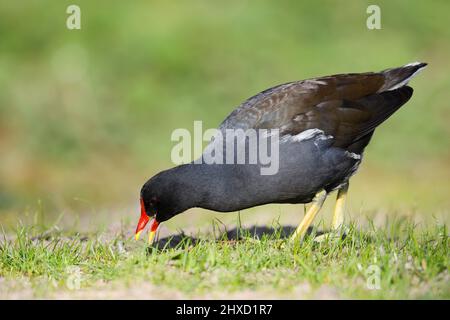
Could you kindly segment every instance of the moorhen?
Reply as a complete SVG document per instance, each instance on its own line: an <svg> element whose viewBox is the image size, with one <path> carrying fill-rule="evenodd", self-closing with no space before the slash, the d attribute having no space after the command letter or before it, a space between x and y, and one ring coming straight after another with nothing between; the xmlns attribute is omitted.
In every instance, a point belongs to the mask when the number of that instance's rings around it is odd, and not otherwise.
<svg viewBox="0 0 450 320"><path fill-rule="evenodd" d="M411 78L428 64L416 62L400 67L377 72L340 74L286 83L268 89L246 100L223 121L219 128L221 132L230 129L277 129L279 136L279 161L277 174L263 175L260 171L261 163L211 164L194 161L161 172L151 178L143 185L140 195L141 216L136 231L136 240L148 222L152 218L148 242L152 243L159 224L190 208L197 207L223 212L230 212L270 203L313 203L290 239L302 239L329 193L337 189L337 198L332 221L332 230L339 230L344 220L344 206L350 178L357 170L362 158L362 154L372 137L375 129L411 98L413 89L407 85Z"/></svg>

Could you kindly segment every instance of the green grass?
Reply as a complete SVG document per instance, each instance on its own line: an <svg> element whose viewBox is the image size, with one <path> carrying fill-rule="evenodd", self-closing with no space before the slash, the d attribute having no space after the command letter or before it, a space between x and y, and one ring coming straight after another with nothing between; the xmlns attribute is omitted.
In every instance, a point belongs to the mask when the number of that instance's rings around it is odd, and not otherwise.
<svg viewBox="0 0 450 320"><path fill-rule="evenodd" d="M372 227L362 230L351 225L347 236L343 239L331 239L321 243L314 242L314 234L308 235L302 243L292 243L285 237L281 226L274 227L271 232L261 234L257 237L247 229L239 229L239 237L227 238L226 234L204 235L198 238L178 237L169 242L160 242L160 246L149 248L142 242L136 242L120 232L109 236L110 240L102 240L103 236L94 234L80 235L54 230L43 233L36 228L19 227L15 236L5 237L0 244L0 277L4 283L2 294L10 297L14 294L19 297L26 287L26 297L59 297L63 294L70 296L77 292L66 287L73 268L77 266L81 275L80 286L84 296L88 297L100 288L127 298L121 293L128 288L139 288L141 284L155 286L152 292L164 297L164 292L177 292L178 296L190 298L203 297L228 297L243 291L273 298L392 298L396 299L427 298L450 298L449 275L448 233L444 224L420 229L405 220L397 220L380 229ZM369 290L367 283L371 268L380 268L380 289ZM141 297L148 297L149 292L144 292Z"/></svg>

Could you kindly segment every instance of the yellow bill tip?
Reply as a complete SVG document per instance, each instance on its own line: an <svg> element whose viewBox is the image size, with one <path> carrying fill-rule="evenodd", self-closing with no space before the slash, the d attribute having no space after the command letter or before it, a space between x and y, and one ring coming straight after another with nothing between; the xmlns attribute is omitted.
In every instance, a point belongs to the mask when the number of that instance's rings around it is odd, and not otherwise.
<svg viewBox="0 0 450 320"><path fill-rule="evenodd" d="M135 234L135 239L136 241L139 240L140 235L142 231L140 231Z"/></svg>
<svg viewBox="0 0 450 320"><path fill-rule="evenodd" d="M151 231L150 233L149 231L148 243L151 245L153 242L155 237L156 231Z"/></svg>

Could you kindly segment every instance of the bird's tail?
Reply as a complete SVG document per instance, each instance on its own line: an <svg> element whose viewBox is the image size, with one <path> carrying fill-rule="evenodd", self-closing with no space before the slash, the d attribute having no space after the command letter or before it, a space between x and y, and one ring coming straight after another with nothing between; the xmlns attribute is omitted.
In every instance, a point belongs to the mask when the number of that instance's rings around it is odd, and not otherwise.
<svg viewBox="0 0 450 320"><path fill-rule="evenodd" d="M417 62L413 62L415 63L410 63L401 67L388 69L384 70L381 72L386 78L384 85L377 91L379 92L388 91L397 89L408 84L412 77L413 77L420 71L427 66L427 63Z"/></svg>

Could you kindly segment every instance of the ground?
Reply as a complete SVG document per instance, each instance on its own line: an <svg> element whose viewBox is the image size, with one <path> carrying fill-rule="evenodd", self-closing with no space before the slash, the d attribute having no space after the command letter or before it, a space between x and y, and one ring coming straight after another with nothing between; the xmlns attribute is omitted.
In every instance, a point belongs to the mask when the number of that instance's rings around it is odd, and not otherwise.
<svg viewBox="0 0 450 320"><path fill-rule="evenodd" d="M411 299L450 298L448 240L447 226L437 224L427 228L418 227L409 219L393 219L380 229L370 223L361 228L350 222L347 234L343 239L333 239L320 243L313 241L318 229L313 229L302 243L291 243L288 236L294 227L282 226L274 222L271 227L238 227L225 232L225 227L218 222L213 224L209 230L190 236L184 234L168 235L166 229L161 230L158 241L150 247L143 241L133 241L132 226L115 227L103 232L82 234L61 230L54 226L46 230L39 227L18 227L15 234L5 234L0 243L0 299L40 298L149 299L211 298L234 299L339 299L356 298Z"/></svg>

